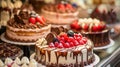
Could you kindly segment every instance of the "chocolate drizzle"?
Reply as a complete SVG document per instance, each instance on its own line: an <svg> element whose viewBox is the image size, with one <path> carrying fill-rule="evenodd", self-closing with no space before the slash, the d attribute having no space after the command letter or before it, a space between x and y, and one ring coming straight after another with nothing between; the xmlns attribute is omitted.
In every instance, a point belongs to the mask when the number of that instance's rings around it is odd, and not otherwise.
<svg viewBox="0 0 120 67"><path fill-rule="evenodd" d="M55 56L57 56L55 57L56 58L56 63L55 66L57 66L57 67L61 67L61 64L59 63L59 60L61 60L60 57L65 57L66 62L68 59L67 57L68 57L68 53L70 50L73 50L70 52L70 57L71 57L76 60L76 63L74 65L75 67L79 67L80 66L80 67L84 67L84 65L87 65L90 64L90 62L92 63L93 62L93 60L88 59L88 56L90 56L90 55L93 56L93 55L91 55L91 52L92 52L92 47L87 48L86 46L80 50L78 50L78 48L76 47L75 48L70 48L70 49L57 49L57 48L47 48L47 47L40 48L40 55L41 55L40 61L41 60L41 63L47 65L47 63L44 63L47 62L46 57L48 57L48 62L51 62L51 51L55 51ZM87 53L86 53L87 55L86 55L87 59L86 62L83 61L83 53L81 52L83 49L86 49L87 50ZM78 61L78 57L81 56L81 62ZM43 58L45 58L45 60L43 61ZM66 65L63 65L63 66L67 67ZM88 52L90 52L88 53ZM47 55L46 54L47 53ZM49 55L47 56L47 55ZM92 58L91 58L92 59ZM49 63L48 63L49 64ZM73 67L73 66L72 67Z"/></svg>

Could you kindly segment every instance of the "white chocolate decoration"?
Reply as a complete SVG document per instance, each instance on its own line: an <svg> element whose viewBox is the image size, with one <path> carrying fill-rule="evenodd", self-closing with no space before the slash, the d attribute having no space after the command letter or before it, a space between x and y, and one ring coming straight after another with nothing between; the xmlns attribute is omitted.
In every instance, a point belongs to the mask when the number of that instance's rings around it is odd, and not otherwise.
<svg viewBox="0 0 120 67"><path fill-rule="evenodd" d="M4 65L5 64L1 61L3 60L0 60L0 67L3 67Z"/></svg>
<svg viewBox="0 0 120 67"><path fill-rule="evenodd" d="M29 59L27 57L23 57L21 60L21 63L24 64L29 64Z"/></svg>
<svg viewBox="0 0 120 67"><path fill-rule="evenodd" d="M5 61L6 66L7 65L12 63L14 61L10 58L6 58Z"/></svg>
<svg viewBox="0 0 120 67"><path fill-rule="evenodd" d="M19 58L17 57L14 62L19 65L21 65L21 62Z"/></svg>
<svg viewBox="0 0 120 67"><path fill-rule="evenodd" d="M20 67L28 67L27 64L24 64Z"/></svg>
<svg viewBox="0 0 120 67"><path fill-rule="evenodd" d="M13 63L11 67L19 67L21 66L17 65L16 61L15 63Z"/></svg>

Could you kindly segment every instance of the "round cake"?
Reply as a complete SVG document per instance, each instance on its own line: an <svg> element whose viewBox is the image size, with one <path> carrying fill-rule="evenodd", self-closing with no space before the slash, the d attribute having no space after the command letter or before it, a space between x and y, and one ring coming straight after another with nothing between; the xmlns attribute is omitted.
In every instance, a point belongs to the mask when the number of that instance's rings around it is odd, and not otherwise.
<svg viewBox="0 0 120 67"><path fill-rule="evenodd" d="M51 25L45 23L45 18L43 16L39 16L38 14L33 11L28 11L30 10L23 9L22 11L21 9L19 13L14 15L14 18L10 19L7 24L7 28L5 33L5 37L10 40L20 42L34 42L39 38L46 36L46 34L50 32L51 28Z"/></svg>
<svg viewBox="0 0 120 67"><path fill-rule="evenodd" d="M5 60L5 58L9 57L10 58L15 59L17 57L21 57L23 54L23 52L20 48L7 43L0 43L0 59Z"/></svg>
<svg viewBox="0 0 120 67"><path fill-rule="evenodd" d="M90 16L93 18L96 18L102 21L104 21L109 24L112 24L118 22L120 21L118 20L116 12L117 12L115 8L116 7L112 8L106 5L100 5L95 8Z"/></svg>
<svg viewBox="0 0 120 67"><path fill-rule="evenodd" d="M70 30L66 33L62 32L58 35L57 35L54 33L53 32L48 34L46 37L47 38L42 38L37 41L35 47L35 51L36 55L35 57L38 62L44 64L42 65L46 65L46 67L83 67L90 64L94 62L95 59L93 51L93 43L88 39L84 37L83 38L81 34L76 34Z"/></svg>
<svg viewBox="0 0 120 67"><path fill-rule="evenodd" d="M58 24L61 25L70 24L70 23L78 18L79 10L78 12L78 7L76 6L71 5L73 4L67 3L59 3L55 4L48 4L44 6L43 7L41 10L43 17L44 15L47 21L47 23L58 25Z"/></svg>
<svg viewBox="0 0 120 67"><path fill-rule="evenodd" d="M80 19L73 22L70 26L73 31L80 33L84 36L88 37L89 38L93 41L95 47L99 47L104 46L110 43L110 30L103 21L100 21L96 19L87 18L89 19L84 18L86 19Z"/></svg>

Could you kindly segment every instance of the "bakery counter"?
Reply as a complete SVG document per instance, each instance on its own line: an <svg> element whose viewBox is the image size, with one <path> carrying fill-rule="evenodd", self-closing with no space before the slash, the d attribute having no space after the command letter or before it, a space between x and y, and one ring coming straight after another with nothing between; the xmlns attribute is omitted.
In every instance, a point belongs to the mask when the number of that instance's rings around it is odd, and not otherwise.
<svg viewBox="0 0 120 67"><path fill-rule="evenodd" d="M100 57L100 62L95 66L98 67L120 67L120 35L116 35L118 36L114 36L113 41L114 39L114 45L113 45L110 47L106 49L97 50L93 51Z"/></svg>

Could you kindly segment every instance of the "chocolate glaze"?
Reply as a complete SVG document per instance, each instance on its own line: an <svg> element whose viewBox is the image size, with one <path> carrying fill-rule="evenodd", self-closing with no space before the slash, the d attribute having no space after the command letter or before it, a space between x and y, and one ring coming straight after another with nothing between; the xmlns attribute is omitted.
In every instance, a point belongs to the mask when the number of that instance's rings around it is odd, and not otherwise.
<svg viewBox="0 0 120 67"><path fill-rule="evenodd" d="M107 45L110 43L110 31L107 27L107 29L104 29L107 31L95 32L83 32L75 30L73 30L74 32L79 33L79 32L84 36L92 40L94 44L95 47L99 47Z"/></svg>
<svg viewBox="0 0 120 67"><path fill-rule="evenodd" d="M43 47L43 48L40 48L40 54L42 56L40 60L42 60L43 56L46 58L46 54L45 54L47 51L49 62L51 61L50 57L51 57L51 51L55 51L55 55L57 56L55 58L56 58L56 61L57 61L56 64L52 64L52 63L51 64L48 64L44 62L47 60L45 59L45 61L41 61L40 63L45 64L47 67L54 67L54 66L57 66L57 67L67 67L70 66L73 67L74 66L74 67L84 67L85 65L87 65L93 62L94 60L93 60L94 58L88 59L88 55L91 55L92 47L88 48L86 47L80 50L75 50L76 49L76 47L73 48L70 48L70 49L57 49L57 48L54 48L52 49L53 48ZM67 59L67 55L69 50L72 50L70 54L70 57L72 57L71 55L73 55L73 59L76 59L76 63L75 64L66 65L66 64L59 64L59 60L61 60L59 59L60 56L65 57L66 60L69 60ZM87 61L85 62L83 61L83 55L82 52L80 51L84 49L87 49ZM81 62L78 62L78 56L81 56L82 59L81 59ZM88 54L88 52L90 53ZM94 56L93 54L92 56ZM37 47L36 47L37 48ZM39 48L39 47L38 48ZM51 50L50 49L51 49ZM39 51L39 50L38 50Z"/></svg>

